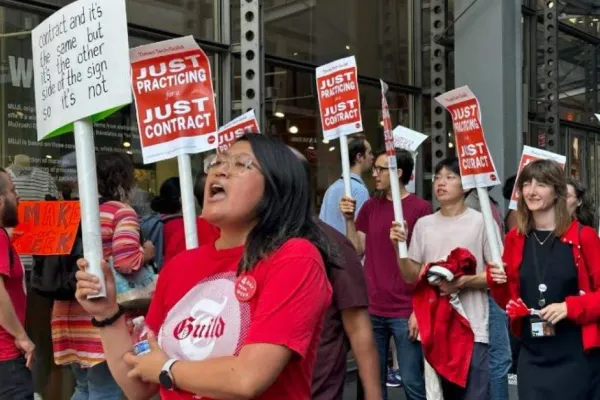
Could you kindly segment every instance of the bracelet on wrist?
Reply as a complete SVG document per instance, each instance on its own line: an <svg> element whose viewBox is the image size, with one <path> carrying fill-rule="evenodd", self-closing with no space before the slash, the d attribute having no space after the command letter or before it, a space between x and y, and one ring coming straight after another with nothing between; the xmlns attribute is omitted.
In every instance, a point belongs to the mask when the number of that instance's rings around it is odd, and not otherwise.
<svg viewBox="0 0 600 400"><path fill-rule="evenodd" d="M92 326L93 326L97 328L101 328L113 325L125 312L125 310L120 304L118 307L118 311L112 316L106 319L101 320L99 321L94 318L91 319Z"/></svg>

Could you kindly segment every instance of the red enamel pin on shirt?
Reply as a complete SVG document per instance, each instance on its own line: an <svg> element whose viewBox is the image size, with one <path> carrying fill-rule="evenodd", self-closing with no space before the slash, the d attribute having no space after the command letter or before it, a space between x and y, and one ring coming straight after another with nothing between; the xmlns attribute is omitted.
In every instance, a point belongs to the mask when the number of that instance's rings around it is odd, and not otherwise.
<svg viewBox="0 0 600 400"><path fill-rule="evenodd" d="M236 279L235 288L235 295L238 300L242 302L246 302L252 299L256 292L257 288L257 284L256 279L252 276L247 275L243 275Z"/></svg>

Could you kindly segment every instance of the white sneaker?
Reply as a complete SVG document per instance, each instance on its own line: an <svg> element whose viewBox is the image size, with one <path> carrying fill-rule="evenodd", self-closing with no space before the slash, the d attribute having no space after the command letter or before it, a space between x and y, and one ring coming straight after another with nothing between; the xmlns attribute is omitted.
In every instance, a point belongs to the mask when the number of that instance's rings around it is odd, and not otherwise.
<svg viewBox="0 0 600 400"><path fill-rule="evenodd" d="M42 398L41 394L37 393L34 393L34 400L43 400L43 396Z"/></svg>

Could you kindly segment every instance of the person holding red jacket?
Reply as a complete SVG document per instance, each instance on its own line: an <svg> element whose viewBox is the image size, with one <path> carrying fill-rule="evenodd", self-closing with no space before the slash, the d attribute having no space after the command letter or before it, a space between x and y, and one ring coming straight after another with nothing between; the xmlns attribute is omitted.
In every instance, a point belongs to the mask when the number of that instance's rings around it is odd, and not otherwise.
<svg viewBox="0 0 600 400"><path fill-rule="evenodd" d="M567 399L590 400L600 398L600 241L594 230L573 220L567 209L567 187L564 173L558 164L547 160L538 160L525 167L518 177L517 186L520 193L517 212L518 226L509 232L506 238L503 259L505 270L492 264L487 272L488 283L493 297L500 306L507 309L511 330L522 342L518 365L518 398L532 400L558 400Z"/></svg>

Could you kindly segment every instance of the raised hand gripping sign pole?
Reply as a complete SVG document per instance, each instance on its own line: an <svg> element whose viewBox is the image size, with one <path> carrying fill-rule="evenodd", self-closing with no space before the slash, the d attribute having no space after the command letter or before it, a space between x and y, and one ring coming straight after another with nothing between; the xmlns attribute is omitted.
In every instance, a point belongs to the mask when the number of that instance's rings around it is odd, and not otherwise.
<svg viewBox="0 0 600 400"><path fill-rule="evenodd" d="M428 136L421 133L402 126L398 126L393 130L394 146L396 148L404 149L412 153L414 163L416 166L417 151L419 147L428 137ZM408 192L415 193L415 173L414 170L409 183L405 187Z"/></svg>
<svg viewBox="0 0 600 400"><path fill-rule="evenodd" d="M218 144L217 135L217 119L209 59L191 36L178 38L146 45L131 49L130 56L132 75L131 84L135 100L143 160L146 164L177 157L182 197L182 208L184 220L186 248L191 249L198 246L197 228L190 154L216 149Z"/></svg>
<svg viewBox="0 0 600 400"><path fill-rule="evenodd" d="M487 187L501 184L484 136L479 102L468 86L463 86L436 97L436 101L446 108L451 114L453 124L462 183L464 191L476 187L484 220L487 238L490 245L493 262L502 268L503 267L497 226L493 218Z"/></svg>
<svg viewBox="0 0 600 400"><path fill-rule="evenodd" d="M342 165L342 170L346 196L351 198L350 164L348 150L347 135L363 131L362 119L360 108L360 101L357 77L357 69L355 57L350 56L316 68L316 79L321 121L324 139L328 141L340 137L340 150Z"/></svg>
<svg viewBox="0 0 600 400"><path fill-rule="evenodd" d="M232 120L218 130L218 144L217 153L221 153L226 151L242 136L247 133L260 133L258 122L256 118L254 110L251 110Z"/></svg>
<svg viewBox="0 0 600 400"><path fill-rule="evenodd" d="M518 169L517 178L514 185L509 206L510 209L515 210L517 209L518 196L519 196L518 190L516 182L521 171L530 163L534 161L543 159L546 160L551 160L556 162L564 169L566 162L566 156L540 149L528 146L524 146Z"/></svg>
<svg viewBox="0 0 600 400"><path fill-rule="evenodd" d="M381 86L381 97L383 124L385 149L388 160L388 165L389 171L395 221L402 223L404 222L401 197L399 183L399 179L392 126L386 95L389 86L382 80L380 80ZM406 242L400 242L398 245L398 249L400 258L408 258L408 251Z"/></svg>
<svg viewBox="0 0 600 400"><path fill-rule="evenodd" d="M89 264L89 272L99 277L102 284L101 293L97 297L105 297L104 277L101 268L101 261L103 257L100 228L93 123L106 117L132 101L129 86L129 56L125 0L79 0L62 8L38 25L32 32L32 46L34 73L37 131L38 141L74 131L77 171L80 197L82 234L85 257Z"/></svg>

